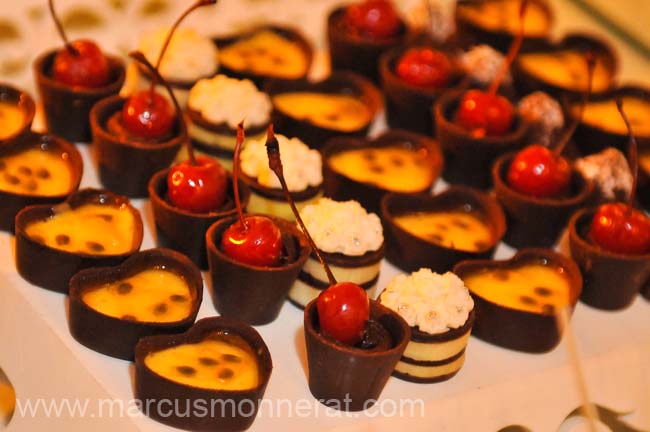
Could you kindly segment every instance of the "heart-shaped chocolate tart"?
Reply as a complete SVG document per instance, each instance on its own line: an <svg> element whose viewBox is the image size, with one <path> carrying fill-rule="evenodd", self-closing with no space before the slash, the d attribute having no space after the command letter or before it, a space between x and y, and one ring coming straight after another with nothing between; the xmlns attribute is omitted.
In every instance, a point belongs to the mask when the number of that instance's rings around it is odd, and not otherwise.
<svg viewBox="0 0 650 432"><path fill-rule="evenodd" d="M339 201L358 200L366 210L378 213L380 200L387 192L408 193L420 193L429 191L441 172L443 163L442 153L437 142L425 136L403 130L391 130L374 139L347 137L339 137L331 139L322 151L324 159L324 175L325 195Z"/></svg>
<svg viewBox="0 0 650 432"><path fill-rule="evenodd" d="M0 145L0 212L0 230L14 231L15 217L19 210L29 205L42 204L51 204L61 202L70 194L78 188L83 173L83 161L77 149L69 142L53 135L31 134L26 134L20 139Z"/></svg>
<svg viewBox="0 0 650 432"><path fill-rule="evenodd" d="M5 83L0 83L0 149L6 145L13 145L13 142L29 132L35 115L35 104L33 98L26 92Z"/></svg>
<svg viewBox="0 0 650 432"><path fill-rule="evenodd" d="M117 265L139 250L143 236L143 225L139 211L130 204L127 198L104 190L90 189L83 189L73 193L65 202L55 205L35 205L24 208L16 216L15 230L16 234L16 267L22 277L35 285L58 292L67 293L71 277L81 270L91 267Z"/></svg>
<svg viewBox="0 0 650 432"><path fill-rule="evenodd" d="M423 268L429 268L438 273L450 271L455 264L465 259L490 258L506 230L505 217L501 208L495 199L484 193L464 186L453 186L439 194L434 196L427 194L414 195L388 194L381 201L381 216L385 226L386 257L389 261L404 271L411 272Z"/></svg>
<svg viewBox="0 0 650 432"><path fill-rule="evenodd" d="M273 121L276 129L288 136L296 136L312 148L320 149L329 138L342 135L365 136L377 113L383 109L383 98L380 92L370 81L352 72L335 72L323 81L315 82L301 80L290 82L271 82L267 88L267 92L272 98L274 108Z"/></svg>
<svg viewBox="0 0 650 432"><path fill-rule="evenodd" d="M188 330L193 324L202 301L203 283L199 269L185 256L169 249L149 249L135 254L118 266L85 269L76 274L70 281L69 329L72 335L81 344L106 355L127 360L133 360L135 346L140 338L159 334L178 333Z"/></svg>
<svg viewBox="0 0 650 432"><path fill-rule="evenodd" d="M556 320L556 313L563 308L573 310L582 290L582 278L579 268L573 260L548 249L527 248L520 250L512 259L503 261L489 260L475 260L463 261L454 267L454 272L463 280L474 300L476 316L472 334L485 341L508 349L536 353L546 352L554 348L559 342L561 337Z"/></svg>
<svg viewBox="0 0 650 432"><path fill-rule="evenodd" d="M140 339L135 350L135 397L142 402L142 410L148 416L162 423L190 431L243 431L253 423L270 377L273 365L270 353L262 338L253 328L238 321L222 317L201 319L184 334L151 336ZM187 411L179 411L165 405L163 401L177 401L192 408Z"/></svg>

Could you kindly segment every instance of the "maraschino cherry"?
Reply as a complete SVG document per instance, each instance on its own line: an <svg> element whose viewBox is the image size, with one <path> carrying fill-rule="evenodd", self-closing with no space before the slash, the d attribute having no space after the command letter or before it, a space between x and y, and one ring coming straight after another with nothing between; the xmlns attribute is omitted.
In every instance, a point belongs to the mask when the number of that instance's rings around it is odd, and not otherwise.
<svg viewBox="0 0 650 432"><path fill-rule="evenodd" d="M628 161L633 174L633 184L627 202L621 202L607 203L600 206L595 213L591 223L588 236L596 245L610 252L627 255L640 255L650 253L650 219L642 212L631 205L636 191L638 172L638 165L637 144L628 119L624 112L620 98L616 105L627 127L630 137L630 147Z"/></svg>
<svg viewBox="0 0 650 432"><path fill-rule="evenodd" d="M459 107L455 115L455 122L476 137L493 136L501 136L507 133L511 128L514 116L514 109L511 103L497 92L510 66L520 49L524 36L524 19L528 0L522 0L519 19L519 31L511 46L507 56L499 72L490 85L487 91L473 89L465 92L459 103Z"/></svg>
<svg viewBox="0 0 650 432"><path fill-rule="evenodd" d="M267 217L255 215L244 216L239 195L238 181L239 171L239 157L241 146L244 140L244 131L243 126L241 122L237 128L237 138L233 163L233 179L235 199L239 220L232 224L224 231L221 241L221 248L226 255L239 262L256 266L270 267L275 266L279 263L282 253L282 238L281 231L273 221ZM269 126L269 140L273 134L272 126Z"/></svg>
<svg viewBox="0 0 650 432"><path fill-rule="evenodd" d="M404 81L415 86L427 88L439 88L443 87L448 83L452 70L452 64L446 55L439 51L426 47L408 49L400 58L396 67L396 74Z"/></svg>
<svg viewBox="0 0 650 432"><path fill-rule="evenodd" d="M137 92L129 97L122 107L122 122L127 130L134 135L146 139L158 139L169 135L173 129L176 117L175 110L166 98L156 92L155 87L157 80L152 76L150 89ZM161 62L175 31L183 20L192 12L201 7L215 4L217 0L199 0L191 6L178 18L169 31L156 61L155 69L159 70Z"/></svg>
<svg viewBox="0 0 650 432"><path fill-rule="evenodd" d="M96 88L104 86L108 84L110 80L110 68L108 60L99 47L92 41L83 39L70 42L67 38L61 23L56 14L54 9L53 0L49 0L49 9L58 31L65 44L64 49L58 51L54 58L52 69L54 79L57 81L67 85L85 88Z"/></svg>
<svg viewBox="0 0 650 432"><path fill-rule="evenodd" d="M280 182L286 198L301 228L313 250L324 269L330 284L328 288L321 292L316 302L321 334L330 337L343 344L350 345L356 345L363 341L367 334L365 330L370 314L370 304L366 293L359 285L349 282L337 282L330 268L324 260L315 243L304 224L291 196L284 177L278 141L274 139L266 142L270 170L276 174Z"/></svg>
<svg viewBox="0 0 650 432"><path fill-rule="evenodd" d="M374 38L387 38L395 35L399 32L401 25L401 21L397 13L392 4L389 0L366 0L362 2L348 6L345 11L345 20L350 27L354 29L362 36Z"/></svg>

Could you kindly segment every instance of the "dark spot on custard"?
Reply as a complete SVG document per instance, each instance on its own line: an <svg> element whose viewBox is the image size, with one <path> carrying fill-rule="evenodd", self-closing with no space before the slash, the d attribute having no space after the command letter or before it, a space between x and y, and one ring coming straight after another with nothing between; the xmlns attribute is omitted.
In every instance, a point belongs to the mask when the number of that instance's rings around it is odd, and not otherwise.
<svg viewBox="0 0 650 432"><path fill-rule="evenodd" d="M170 296L170 300L173 302L180 303L185 302L187 301L187 297L182 295L175 294Z"/></svg>
<svg viewBox="0 0 650 432"><path fill-rule="evenodd" d="M329 114L325 116L327 120L334 122L338 121L339 120L339 116L336 114Z"/></svg>
<svg viewBox="0 0 650 432"><path fill-rule="evenodd" d="M32 175L32 171L29 167L25 166L22 166L18 167L18 172L23 175L27 176L31 176Z"/></svg>
<svg viewBox="0 0 650 432"><path fill-rule="evenodd" d="M534 292L540 296L545 297L550 296L552 292L553 291L549 288L541 286L534 288Z"/></svg>
<svg viewBox="0 0 650 432"><path fill-rule="evenodd" d="M508 271L499 269L499 270L494 271L493 276L494 274L494 278L501 281L505 281L509 280L510 276Z"/></svg>
<svg viewBox="0 0 650 432"><path fill-rule="evenodd" d="M380 174L384 172L384 168L382 166L375 164L370 164L368 168L371 172Z"/></svg>
<svg viewBox="0 0 650 432"><path fill-rule="evenodd" d="M179 366L175 369L182 375L187 376L194 376L196 373L196 369L190 366Z"/></svg>
<svg viewBox="0 0 650 432"><path fill-rule="evenodd" d="M277 56L273 56L271 61L272 61L273 64L279 66L279 65L283 65L285 62L283 58Z"/></svg>
<svg viewBox="0 0 650 432"><path fill-rule="evenodd" d="M453 218L451 221L452 225L453 225L461 229L466 230L469 228L469 225L465 222L459 219Z"/></svg>
<svg viewBox="0 0 650 432"><path fill-rule="evenodd" d="M241 362L241 358L238 356L231 354L226 353L228 354L223 354L221 357L223 361L234 363L239 363Z"/></svg>
<svg viewBox="0 0 650 432"><path fill-rule="evenodd" d="M476 249L481 250L485 249L488 247L488 243L487 243L483 241L475 241L474 245Z"/></svg>
<svg viewBox="0 0 650 432"><path fill-rule="evenodd" d="M205 366L214 366L219 364L219 362L215 359L207 357L200 357L199 360L200 363Z"/></svg>
<svg viewBox="0 0 650 432"><path fill-rule="evenodd" d="M0 160L0 171L4 170L6 167L6 163L4 161Z"/></svg>
<svg viewBox="0 0 650 432"><path fill-rule="evenodd" d="M121 317L122 320L132 321L136 321L136 317L134 315L126 314Z"/></svg>
<svg viewBox="0 0 650 432"><path fill-rule="evenodd" d="M435 226L435 228L439 230L444 232L448 231L448 226L444 224L440 223L437 223L433 226Z"/></svg>
<svg viewBox="0 0 650 432"><path fill-rule="evenodd" d="M554 306L550 304L544 304L542 307L542 311L546 314L554 314L555 312L555 306Z"/></svg>
<svg viewBox="0 0 650 432"><path fill-rule="evenodd" d="M68 245L70 242L70 236L69 236L65 234L60 234L55 237L55 241L57 245L61 246Z"/></svg>
<svg viewBox="0 0 650 432"><path fill-rule="evenodd" d="M20 183L20 179L17 177L11 174L7 173L5 173L4 176L5 181L10 184L15 185L19 184Z"/></svg>
<svg viewBox="0 0 650 432"><path fill-rule="evenodd" d="M38 189L38 185L35 180L31 179L29 179L24 185L25 189L30 192L33 192L37 190Z"/></svg>
<svg viewBox="0 0 650 432"><path fill-rule="evenodd" d="M533 298L532 297L523 295L524 296L520 296L519 299L520 300L522 304L529 305L533 305L537 304L537 301Z"/></svg>
<svg viewBox="0 0 650 432"><path fill-rule="evenodd" d="M370 151L365 151L364 153L363 151L362 157L363 159L368 161L372 161L376 159L376 156L374 152Z"/></svg>
<svg viewBox="0 0 650 432"><path fill-rule="evenodd" d="M233 370L228 368L223 368L218 374L218 376L219 378L224 380L232 378L234 376L234 372Z"/></svg>
<svg viewBox="0 0 650 432"><path fill-rule="evenodd" d="M43 179L47 179L51 177L51 175L49 171L47 169L43 168L39 168L35 173L37 177Z"/></svg>
<svg viewBox="0 0 650 432"><path fill-rule="evenodd" d="M260 55L258 56L263 56L267 54L267 49L262 47L258 47L256 48L255 49L255 54Z"/></svg>
<svg viewBox="0 0 650 432"><path fill-rule="evenodd" d="M253 52L249 50L240 50L238 54L239 54L240 57L244 58L248 58L252 56L253 54Z"/></svg>
<svg viewBox="0 0 650 432"><path fill-rule="evenodd" d="M128 294L133 288L132 284L128 282L122 282L117 286L117 290L118 294L123 295Z"/></svg>
<svg viewBox="0 0 650 432"><path fill-rule="evenodd" d="M444 240L443 236L433 233L428 236L428 238L432 241L436 243L440 243Z"/></svg>
<svg viewBox="0 0 650 432"><path fill-rule="evenodd" d="M168 307L166 303L161 303L157 305L156 305L154 309L154 315L162 315L168 312Z"/></svg>
<svg viewBox="0 0 650 432"><path fill-rule="evenodd" d="M87 241L86 244L87 248L93 252L102 252L105 250L104 246L99 243L92 241Z"/></svg>
<svg viewBox="0 0 650 432"><path fill-rule="evenodd" d="M404 166L405 164L404 160L400 157L394 156L392 157L391 157L390 161L394 166L399 167Z"/></svg>
<svg viewBox="0 0 650 432"><path fill-rule="evenodd" d="M109 214L98 214L95 216L101 219L102 219L107 222L111 222L113 220L113 216Z"/></svg>

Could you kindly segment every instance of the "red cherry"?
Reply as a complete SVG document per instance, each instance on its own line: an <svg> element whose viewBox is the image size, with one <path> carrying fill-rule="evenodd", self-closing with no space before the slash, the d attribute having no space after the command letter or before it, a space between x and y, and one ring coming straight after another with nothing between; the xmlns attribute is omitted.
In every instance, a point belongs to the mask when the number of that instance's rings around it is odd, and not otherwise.
<svg viewBox="0 0 650 432"><path fill-rule="evenodd" d="M149 90L145 90L136 93L129 97L122 107L122 121L126 129L134 135L144 138L153 139L163 137L171 133L176 117L176 113L173 107L166 98L155 92Z"/></svg>
<svg viewBox="0 0 650 432"><path fill-rule="evenodd" d="M569 163L561 156L541 145L531 145L519 152L512 161L508 170L507 177L508 184L516 191L523 194L541 198L548 198L560 196L568 192L571 176L571 169Z"/></svg>
<svg viewBox="0 0 650 432"><path fill-rule="evenodd" d="M399 60L396 69L396 73L401 79L410 84L421 87L438 88L445 86L449 80L451 72L452 66L450 61L444 53L428 48L413 48L406 51Z"/></svg>
<svg viewBox="0 0 650 432"><path fill-rule="evenodd" d="M638 255L650 253L650 221L646 215L624 203L618 202L604 204L600 206L593 217L589 232L589 238L597 245L610 252L631 255Z"/></svg>
<svg viewBox="0 0 650 432"><path fill-rule="evenodd" d="M169 171L167 179L169 199L173 205L184 210L197 213L203 213L217 210L225 200L227 185L227 175L225 170L215 159L199 156L196 160L196 166L187 161L174 165Z"/></svg>
<svg viewBox="0 0 650 432"><path fill-rule="evenodd" d="M498 136L503 135L509 131L513 122L513 108L511 103L504 97L497 94L493 94L478 90L469 90L463 95L455 118L455 122L476 137L491 136Z"/></svg>
<svg viewBox="0 0 650 432"><path fill-rule="evenodd" d="M393 36L399 32L401 25L401 21L398 16L390 1L386 0L367 0L347 7L345 14L345 19L349 25L363 35L376 38L385 38Z"/></svg>
<svg viewBox="0 0 650 432"><path fill-rule="evenodd" d="M269 267L277 265L280 259L282 251L282 241L281 232L275 223L269 218L262 216L245 216L246 229L240 220L235 222L227 228L223 234L221 242L221 248L229 257L239 262L251 265L258 266Z"/></svg>
<svg viewBox="0 0 650 432"><path fill-rule="evenodd" d="M316 304L319 316L320 328L322 333L335 339L344 344L354 345L362 340L365 324L369 317L370 308L367 294L359 285L349 282L339 282L323 291L319 296Z"/></svg>
<svg viewBox="0 0 650 432"><path fill-rule="evenodd" d="M108 61L98 46L93 42L89 40L78 40L71 43L73 50L65 48L59 51L56 55L53 62L53 75L55 80L68 85L89 88L95 88L104 86L108 84L110 80L110 70Z"/></svg>

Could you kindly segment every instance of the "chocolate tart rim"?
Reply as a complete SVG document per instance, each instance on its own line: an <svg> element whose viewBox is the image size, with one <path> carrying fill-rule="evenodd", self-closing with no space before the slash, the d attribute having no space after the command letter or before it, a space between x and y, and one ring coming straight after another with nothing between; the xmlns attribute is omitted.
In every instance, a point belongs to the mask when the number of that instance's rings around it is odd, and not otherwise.
<svg viewBox="0 0 650 432"><path fill-rule="evenodd" d="M247 185L251 192L268 199L278 202L284 202L288 204L286 200L284 191L281 189L268 187L262 185L255 179L244 173L240 165L239 170L239 177L243 183ZM323 192L323 182L317 186L307 186L307 188L299 191L291 191L289 192L294 201L298 202L308 200L317 196L319 192Z"/></svg>
<svg viewBox="0 0 650 432"><path fill-rule="evenodd" d="M384 255L385 247L385 243L384 240L378 249L366 252L362 255L357 256L347 255L337 252L329 253L331 252L325 252L319 249L320 254L328 264L345 268L354 268L371 265L380 262ZM318 258L313 251L310 256L318 262Z"/></svg>
<svg viewBox="0 0 650 432"><path fill-rule="evenodd" d="M191 123L211 132L222 135L231 136L235 139L237 135L237 129L232 127L224 122L217 124L213 123L206 119L204 117L201 112L193 109L188 106L184 112ZM266 131L271 121L267 121L266 124L254 126L245 126L245 130L248 135L258 135ZM269 111L269 117L271 114ZM208 146L206 143L204 146Z"/></svg>
<svg viewBox="0 0 650 432"><path fill-rule="evenodd" d="M349 31L349 27L344 21L344 15L349 4L340 4L332 9L328 14L326 20L326 28L328 35L333 36L338 40L356 48L377 48L388 47L397 44L406 39L413 33L405 21L398 15L400 26L398 32L394 35L382 38L366 37L359 34L355 34Z"/></svg>
<svg viewBox="0 0 650 432"><path fill-rule="evenodd" d="M19 88L5 82L0 82L0 101L12 103L15 103L22 113L23 117L21 127L13 134L4 138L0 139L0 149L12 143L26 133L30 131L36 112L36 104L33 97L25 90Z"/></svg>

